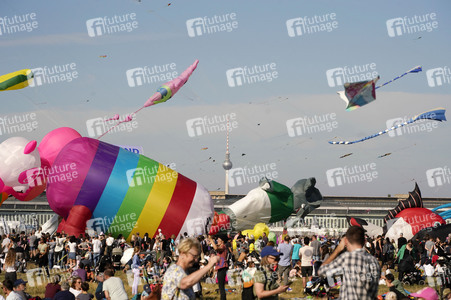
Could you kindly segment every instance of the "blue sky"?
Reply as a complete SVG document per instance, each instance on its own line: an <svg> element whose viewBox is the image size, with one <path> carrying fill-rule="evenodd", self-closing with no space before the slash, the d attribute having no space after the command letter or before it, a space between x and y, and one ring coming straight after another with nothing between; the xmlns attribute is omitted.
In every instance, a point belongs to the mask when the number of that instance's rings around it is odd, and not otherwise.
<svg viewBox="0 0 451 300"><path fill-rule="evenodd" d="M37 129L30 132L24 131L18 134L39 141L51 130L63 126L73 127L86 137L89 133L88 121L96 118L129 113L140 107L164 81L131 85L126 73L129 69L175 64L178 75L198 58L200 63L187 84L168 102L145 109L136 116L136 129L106 135L102 140L113 144L142 146L146 155L158 161L175 166L176 170L213 190L224 189L224 172L221 166L225 150L225 132L209 133L204 126L202 134L191 136L188 127L192 119L236 114L236 126L230 134L231 159L236 169L231 193L245 193L256 186L248 176L239 176L244 169L259 176L268 171L280 182L290 186L297 180L306 177L316 177L318 187L324 195L383 196L404 193L413 189L416 179L425 197L449 197L451 190L451 174L446 173L451 163L449 156L451 130L447 122L434 123L427 121L410 130L399 132L393 137L387 135L352 146L328 145L329 140L352 140L384 130L393 118L407 118L436 107L447 107L450 101L451 84L445 80L428 82L426 70L450 68L450 3L446 1L382 1L364 4L360 1L134 1L17 1L8 0L0 2L0 16L5 20L34 13L37 26L31 31L8 33L3 26L0 38L0 61L3 74L26 68L40 68L73 64L77 78L53 83L43 82L38 86L0 93L1 100L4 104L1 116L10 118L36 112ZM345 103L335 94L343 86L329 86L326 70L373 64L383 83L417 65L423 65L423 72L409 75L377 91L377 101L351 112L345 111ZM335 14L336 28L329 32L305 33L290 38L286 20ZM136 30L92 36L88 34L87 20L135 14ZM236 29L208 34L199 27L202 35L188 36L190 19L235 14ZM237 78L228 78L237 85L231 88L226 74L227 70L261 67L273 63L276 76L270 81L238 84ZM405 27L387 26L394 19L414 16L434 19L407 26L424 26L436 21L433 30L416 33L405 32ZM337 125L329 132L303 127L290 136L289 119L315 118L321 121L328 115L332 122L318 121L317 126ZM369 165L376 166L369 171L361 171L352 183L340 176L328 177L328 170L337 169L339 173L350 169L366 170ZM12 137L3 129L0 141ZM394 38L389 36L389 29L400 30ZM314 26L327 25L318 21ZM379 159L385 153L392 154ZM339 156L354 153L344 158Z"/></svg>

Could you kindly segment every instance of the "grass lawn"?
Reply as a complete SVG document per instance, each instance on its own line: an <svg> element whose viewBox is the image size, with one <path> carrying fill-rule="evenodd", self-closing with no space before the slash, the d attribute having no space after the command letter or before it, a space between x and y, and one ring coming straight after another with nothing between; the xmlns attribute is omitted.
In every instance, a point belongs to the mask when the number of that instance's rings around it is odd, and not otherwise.
<svg viewBox="0 0 451 300"><path fill-rule="evenodd" d="M32 296L38 296L42 298L44 297L45 290L48 280L45 276L31 276L30 274L18 273L17 277L29 282L26 291ZM308 297L302 293L302 278L297 278L297 280L291 285L292 291L281 294L280 297L284 299L299 298ZM204 299L219 299L219 294L216 290L219 286L212 284L208 284L202 283ZM115 276L121 278L124 283L125 288L131 300L132 297L131 290L131 285L133 280L133 276L130 272L128 275L121 271L116 271ZM227 299L233 300L236 299L241 299L241 292L240 288L225 286L230 290L227 294ZM404 286L410 292L415 292L427 286L425 285ZM64 278L68 278L69 276L67 272L56 271L55 269L51 271L51 275L60 274ZM387 293L388 288L384 285L379 285L379 294ZM90 285L90 293L94 294L98 283L91 282ZM3 271L0 275L0 281L4 281L5 274ZM33 263L29 263L27 268L32 269L35 267ZM143 280L139 288L140 293L143 288ZM396 279L398 274L394 274Z"/></svg>

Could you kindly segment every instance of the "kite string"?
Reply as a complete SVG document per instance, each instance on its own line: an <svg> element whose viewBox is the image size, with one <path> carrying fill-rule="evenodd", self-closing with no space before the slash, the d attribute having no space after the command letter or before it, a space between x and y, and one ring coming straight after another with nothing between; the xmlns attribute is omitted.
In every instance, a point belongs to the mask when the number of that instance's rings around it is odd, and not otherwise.
<svg viewBox="0 0 451 300"><path fill-rule="evenodd" d="M108 133L118 126L123 123L132 121L134 116L141 110L146 107L143 106L131 114L130 114L123 120L122 121L118 121L115 125L110 128L104 133L97 138L99 140Z"/></svg>

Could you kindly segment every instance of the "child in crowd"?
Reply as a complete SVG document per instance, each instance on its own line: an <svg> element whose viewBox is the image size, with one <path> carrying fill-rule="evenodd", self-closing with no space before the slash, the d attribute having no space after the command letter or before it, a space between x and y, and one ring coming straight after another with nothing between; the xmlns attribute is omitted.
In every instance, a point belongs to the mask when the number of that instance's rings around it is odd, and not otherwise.
<svg viewBox="0 0 451 300"><path fill-rule="evenodd" d="M390 269L389 269L387 264L383 264L385 265L382 265L381 272L381 278L379 282L379 285L386 285L385 277L387 274L391 274L391 273Z"/></svg>
<svg viewBox="0 0 451 300"><path fill-rule="evenodd" d="M391 274L386 274L385 277L386 284L390 291L395 293L398 299L402 299L407 296L408 296L408 294L405 290L402 284L399 280L395 280L394 277L394 275L390 273Z"/></svg>

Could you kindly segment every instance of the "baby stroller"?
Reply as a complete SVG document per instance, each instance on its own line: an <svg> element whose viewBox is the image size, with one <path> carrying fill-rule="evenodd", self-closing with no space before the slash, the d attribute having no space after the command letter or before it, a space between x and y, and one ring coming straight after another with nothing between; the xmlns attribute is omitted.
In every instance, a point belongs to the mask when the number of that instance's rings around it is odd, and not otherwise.
<svg viewBox="0 0 451 300"><path fill-rule="evenodd" d="M114 247L112 251L112 262L114 269L119 270L121 266L121 259L123 254L122 249L121 247Z"/></svg>
<svg viewBox="0 0 451 300"><path fill-rule="evenodd" d="M421 282L424 284L424 280L422 276L421 275L421 271L414 266L414 262L412 257L409 256L407 259L403 259L398 265L399 279L403 284L407 285L418 284Z"/></svg>
<svg viewBox="0 0 451 300"><path fill-rule="evenodd" d="M105 255L106 256L102 256L97 267L96 268L97 273L102 272L104 272L106 268L109 264L110 267L112 265L112 261L110 257Z"/></svg>
<svg viewBox="0 0 451 300"><path fill-rule="evenodd" d="M406 285L416 285L414 284L424 285L425 283L424 279L421 274L421 271L415 268L414 267L412 271L405 272L402 278L401 277L401 282Z"/></svg>

